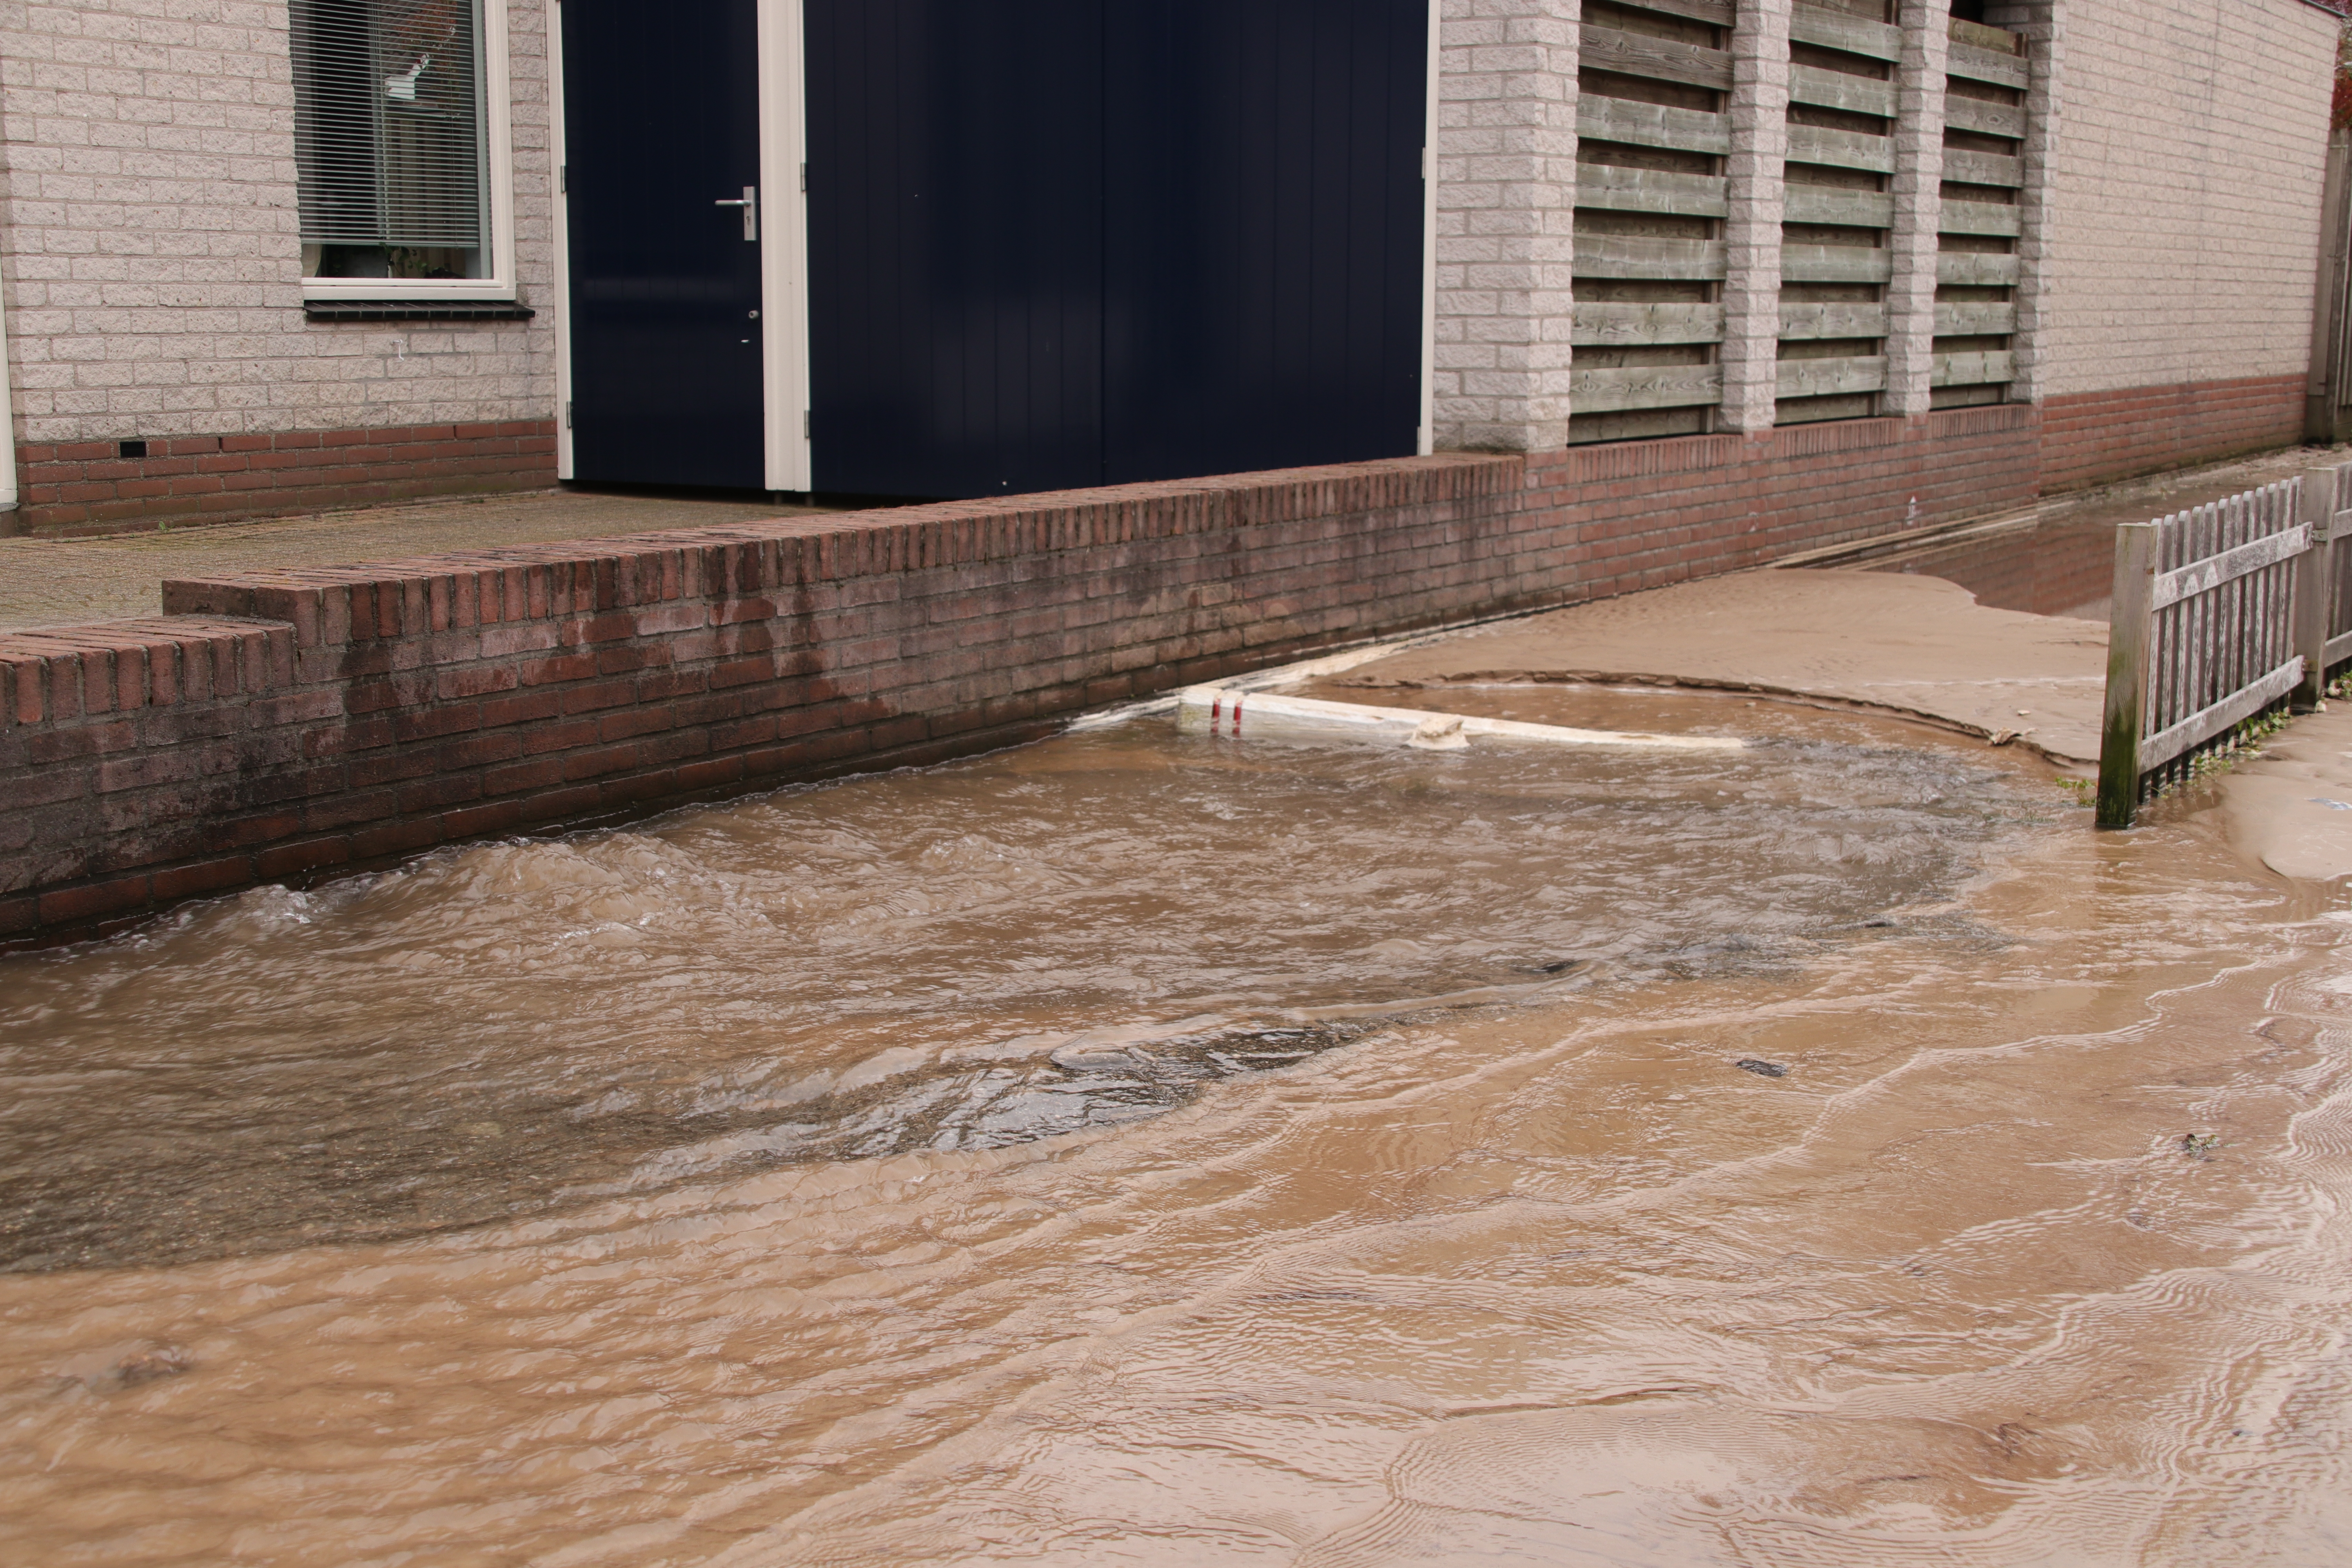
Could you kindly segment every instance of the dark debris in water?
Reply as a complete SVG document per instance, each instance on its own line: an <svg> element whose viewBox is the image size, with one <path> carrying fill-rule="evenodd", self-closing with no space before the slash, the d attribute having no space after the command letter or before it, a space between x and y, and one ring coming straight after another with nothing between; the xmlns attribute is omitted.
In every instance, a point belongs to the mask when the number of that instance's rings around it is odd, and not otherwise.
<svg viewBox="0 0 2352 1568"><path fill-rule="evenodd" d="M181 1374L192 1369L195 1363L193 1356L180 1346L165 1345L126 1357L113 1367L113 1379L120 1387L132 1387Z"/></svg>
<svg viewBox="0 0 2352 1568"><path fill-rule="evenodd" d="M1901 917L1885 913L1835 929L1842 933L1874 939L1906 938L1950 942L1969 952L2000 952L2017 945L2019 939L1958 909Z"/></svg>
<svg viewBox="0 0 2352 1568"><path fill-rule="evenodd" d="M1778 1079L1787 1076L1791 1069L1787 1065L1754 1058L1742 1058L1735 1064L1739 1069L1766 1078Z"/></svg>
<svg viewBox="0 0 2352 1568"><path fill-rule="evenodd" d="M1222 1028L1190 1037L1155 1037L1148 1043L1059 1051L1044 1062L957 1072L945 1077L878 1084L852 1096L826 1097L807 1103L796 1137L738 1159L722 1158L710 1173L738 1174L750 1165L880 1157L916 1151L998 1148L1155 1114L1186 1103L1214 1079L1290 1066L1402 1020L1383 1019L1242 1029Z"/></svg>

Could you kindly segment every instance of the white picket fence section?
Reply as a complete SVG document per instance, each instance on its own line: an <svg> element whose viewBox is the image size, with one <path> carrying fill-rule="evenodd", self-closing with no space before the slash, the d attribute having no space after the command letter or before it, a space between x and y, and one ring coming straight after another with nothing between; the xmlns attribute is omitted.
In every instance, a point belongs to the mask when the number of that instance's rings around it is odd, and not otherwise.
<svg viewBox="0 0 2352 1568"><path fill-rule="evenodd" d="M2337 550L2338 534L2352 542L2352 465L2325 468L2148 522L2118 527L2098 804L2100 826L2128 826L2148 794L2184 775L2196 754L2282 700L2315 705L2330 666L2352 656L2351 550Z"/></svg>

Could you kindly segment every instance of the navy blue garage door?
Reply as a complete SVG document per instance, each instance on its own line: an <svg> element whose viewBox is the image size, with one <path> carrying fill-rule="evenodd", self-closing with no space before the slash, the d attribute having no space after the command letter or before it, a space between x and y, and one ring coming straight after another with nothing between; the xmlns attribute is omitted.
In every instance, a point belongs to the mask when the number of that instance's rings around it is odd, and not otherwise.
<svg viewBox="0 0 2352 1568"><path fill-rule="evenodd" d="M813 449L817 489L855 494L963 497L1410 455L1419 421L1426 0L808 0L806 12Z"/></svg>

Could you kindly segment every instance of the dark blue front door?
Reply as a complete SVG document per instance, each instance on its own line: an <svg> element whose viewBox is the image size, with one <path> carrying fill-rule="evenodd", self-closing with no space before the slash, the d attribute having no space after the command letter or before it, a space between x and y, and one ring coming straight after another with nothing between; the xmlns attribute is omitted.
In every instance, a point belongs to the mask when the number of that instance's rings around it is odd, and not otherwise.
<svg viewBox="0 0 2352 1568"><path fill-rule="evenodd" d="M760 244L746 233L744 190L760 185L756 0L701 0L690 5L651 6L627 0L562 0L570 282L571 420L575 478L584 480L764 489Z"/></svg>
<svg viewBox="0 0 2352 1568"><path fill-rule="evenodd" d="M1420 402L1423 183L1428 0L806 0L811 356L814 480L824 490L908 496L973 496L1406 455L1415 449Z"/></svg>

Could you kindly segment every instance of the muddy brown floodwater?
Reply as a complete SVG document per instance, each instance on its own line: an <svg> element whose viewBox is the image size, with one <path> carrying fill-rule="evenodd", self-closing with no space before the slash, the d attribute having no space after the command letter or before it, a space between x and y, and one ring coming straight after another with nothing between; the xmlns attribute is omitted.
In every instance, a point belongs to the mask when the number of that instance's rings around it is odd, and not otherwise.
<svg viewBox="0 0 2352 1568"><path fill-rule="evenodd" d="M1871 718L1706 696L1551 688L1443 692L1444 704L1528 720L1749 735L1739 753L1380 752L1187 739L1150 719L971 761L677 814L626 831L471 848L306 893L266 889L186 910L123 939L0 963L0 1560L47 1564L1708 1563L2336 1563L2352 1560L2352 1129L2344 1088L2352 986L2338 903L2244 869L2189 800L2105 837L2031 759Z"/></svg>

